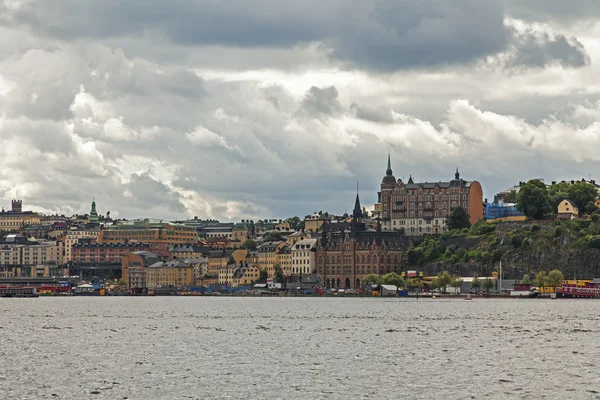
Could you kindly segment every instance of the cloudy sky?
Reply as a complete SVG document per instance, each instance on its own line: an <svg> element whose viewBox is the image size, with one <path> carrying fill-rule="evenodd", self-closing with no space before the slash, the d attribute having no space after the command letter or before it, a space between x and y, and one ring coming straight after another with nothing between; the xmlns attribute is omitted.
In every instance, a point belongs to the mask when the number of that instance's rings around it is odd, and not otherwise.
<svg viewBox="0 0 600 400"><path fill-rule="evenodd" d="M600 178L598 167L600 156L600 7L596 0L304 0L0 0L0 201L6 207L17 194L28 209L69 214L87 212L94 197L100 213L129 218L146 217L183 218L193 216L232 220L244 218L302 216L319 209L342 213L352 208L356 181L360 182L361 200L372 206L385 168L389 149L396 178L437 181L451 179L458 164L463 178L481 180L487 198L521 180L537 177L548 179Z"/></svg>

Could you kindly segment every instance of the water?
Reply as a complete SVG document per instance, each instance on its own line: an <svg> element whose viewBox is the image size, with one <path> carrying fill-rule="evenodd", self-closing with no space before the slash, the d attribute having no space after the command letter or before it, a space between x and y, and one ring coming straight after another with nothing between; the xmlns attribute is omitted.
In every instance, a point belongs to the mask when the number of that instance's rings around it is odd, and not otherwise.
<svg viewBox="0 0 600 400"><path fill-rule="evenodd" d="M346 399L483 399L600 399L600 376L596 368L600 355L600 300L462 300L338 298L213 298L158 297L138 298L115 297L111 298L68 298L0 299L0 399L84 398L109 399Z"/></svg>

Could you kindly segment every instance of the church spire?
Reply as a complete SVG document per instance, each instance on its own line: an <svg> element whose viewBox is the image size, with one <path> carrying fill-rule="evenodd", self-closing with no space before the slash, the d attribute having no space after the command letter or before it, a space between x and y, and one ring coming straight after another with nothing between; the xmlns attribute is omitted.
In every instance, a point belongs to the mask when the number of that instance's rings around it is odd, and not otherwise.
<svg viewBox="0 0 600 400"><path fill-rule="evenodd" d="M362 215L362 208L361 208L359 196L358 191L357 191L354 208L353 212L353 216L356 217L361 217Z"/></svg>
<svg viewBox="0 0 600 400"><path fill-rule="evenodd" d="M388 154L388 159L386 175L391 175L393 174L391 166L391 157L389 152Z"/></svg>

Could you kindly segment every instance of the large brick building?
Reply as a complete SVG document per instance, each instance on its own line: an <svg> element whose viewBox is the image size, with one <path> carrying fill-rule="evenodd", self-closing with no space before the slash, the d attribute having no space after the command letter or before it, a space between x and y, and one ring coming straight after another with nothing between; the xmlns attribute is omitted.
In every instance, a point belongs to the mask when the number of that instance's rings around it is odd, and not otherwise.
<svg viewBox="0 0 600 400"><path fill-rule="evenodd" d="M400 231L382 231L380 223L376 229L366 228L358 194L357 195L349 230L334 232L328 231L326 222L316 246L316 257L317 273L321 278L321 282L325 287L346 288L352 288L357 289L362 287L364 277L369 274L383 275L392 272L400 273L403 269L402 262L404 253L410 245L410 240Z"/></svg>
<svg viewBox="0 0 600 400"><path fill-rule="evenodd" d="M388 167L381 184L381 190L378 194L378 202L375 206L375 210L380 216L384 230L404 230L408 236L418 236L441 233L446 230L446 220L451 210L456 207L463 207L470 217L470 223L474 224L484 217L483 194L481 184L477 181L467 181L461 178L457 168L454 179L450 181L428 182L414 182L411 176L406 184L402 179L396 180L391 169L391 162L388 155Z"/></svg>

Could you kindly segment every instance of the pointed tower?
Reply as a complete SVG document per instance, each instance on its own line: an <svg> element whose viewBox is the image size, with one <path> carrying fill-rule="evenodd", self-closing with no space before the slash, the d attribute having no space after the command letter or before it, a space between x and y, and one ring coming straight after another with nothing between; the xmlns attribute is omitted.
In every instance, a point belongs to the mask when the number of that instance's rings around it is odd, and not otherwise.
<svg viewBox="0 0 600 400"><path fill-rule="evenodd" d="M391 166L391 158L389 152L388 154L388 158L386 174L383 179L382 181L382 185L387 185L394 184L396 183L396 179L393 174L393 172Z"/></svg>
<svg viewBox="0 0 600 400"><path fill-rule="evenodd" d="M96 205L95 200L93 200L89 217L89 222L92 223L98 223L99 220L97 211L96 210Z"/></svg>
<svg viewBox="0 0 600 400"><path fill-rule="evenodd" d="M357 192L352 216L351 229L351 233L353 237L358 237L358 232L365 230L365 224L362 220L363 216L358 192Z"/></svg>
<svg viewBox="0 0 600 400"><path fill-rule="evenodd" d="M455 174L455 180L459 180L460 178L459 170L457 166Z"/></svg>
<svg viewBox="0 0 600 400"><path fill-rule="evenodd" d="M409 177L408 184L414 184L414 182L411 174Z"/></svg>

